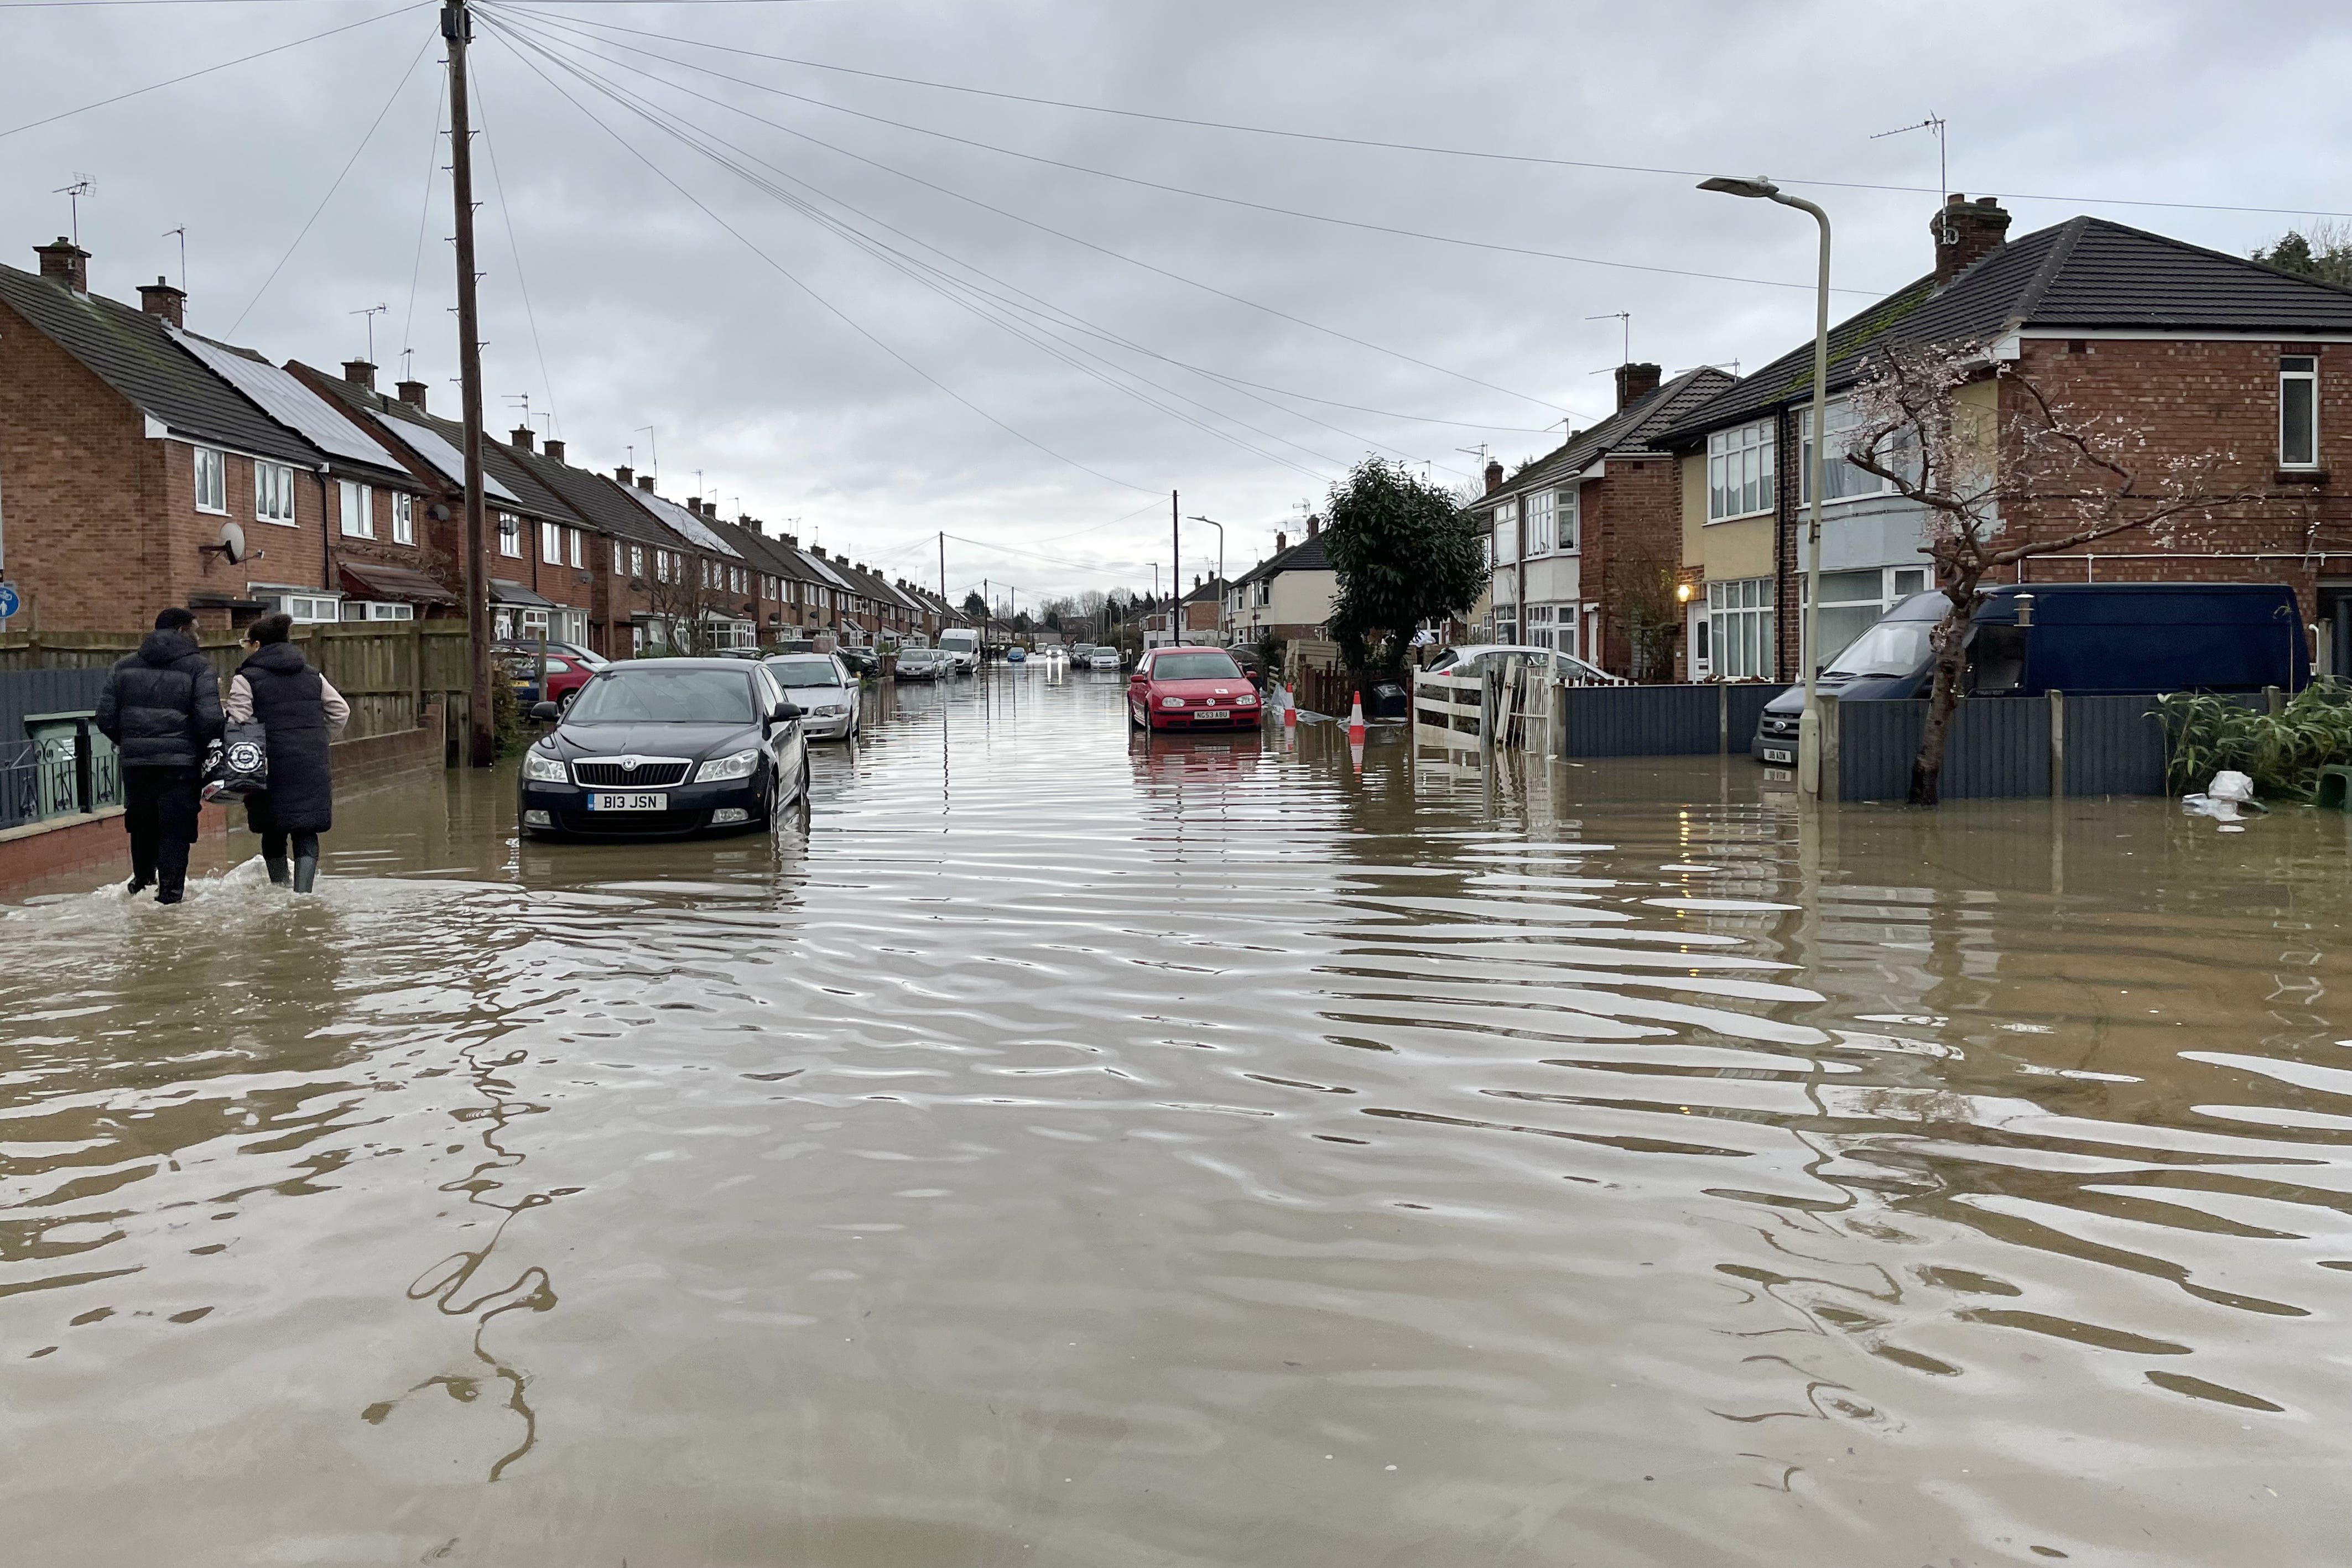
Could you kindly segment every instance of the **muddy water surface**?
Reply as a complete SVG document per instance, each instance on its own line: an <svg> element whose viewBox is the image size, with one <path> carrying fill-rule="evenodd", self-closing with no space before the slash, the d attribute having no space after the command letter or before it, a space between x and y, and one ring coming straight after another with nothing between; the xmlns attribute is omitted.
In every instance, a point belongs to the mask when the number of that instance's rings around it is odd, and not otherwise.
<svg viewBox="0 0 2352 1568"><path fill-rule="evenodd" d="M22 1563L1078 1565L2311 1563L2343 1562L2352 1436L2352 1043L2345 818L2288 814L2228 837L2150 802L1968 805L1804 820L1742 760L1447 771L1377 735L1359 775L1333 736L1130 740L1109 679L1007 673L885 699L861 749L822 752L807 834L666 847L517 846L509 778L437 779L341 801L322 897L297 904L239 869L171 911L78 888L0 912L0 1532Z"/></svg>

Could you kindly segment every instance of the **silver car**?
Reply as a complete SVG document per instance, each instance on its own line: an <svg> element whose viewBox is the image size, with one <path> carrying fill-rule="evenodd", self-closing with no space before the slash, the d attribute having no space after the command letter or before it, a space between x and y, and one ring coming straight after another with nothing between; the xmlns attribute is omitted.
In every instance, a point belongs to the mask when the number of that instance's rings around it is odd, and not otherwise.
<svg viewBox="0 0 2352 1568"><path fill-rule="evenodd" d="M1108 671L1116 673L1121 666L1120 653L1116 647L1108 645L1098 645L1092 648L1086 656L1086 668L1096 671Z"/></svg>
<svg viewBox="0 0 2352 1568"><path fill-rule="evenodd" d="M835 655L820 653L772 655L762 661L791 701L803 709L803 731L809 739L855 739L861 727L860 689L857 678Z"/></svg>

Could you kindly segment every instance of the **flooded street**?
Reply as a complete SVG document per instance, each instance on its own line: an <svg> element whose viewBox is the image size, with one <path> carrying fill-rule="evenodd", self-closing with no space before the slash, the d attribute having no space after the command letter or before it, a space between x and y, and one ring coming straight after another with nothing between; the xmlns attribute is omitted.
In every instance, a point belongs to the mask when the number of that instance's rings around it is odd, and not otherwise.
<svg viewBox="0 0 2352 1568"><path fill-rule="evenodd" d="M86 885L0 911L0 1532L22 1564L884 1565L1854 1564L2342 1563L2352 1441L2352 1019L2346 816L2289 811L2228 836L2158 800L1954 803L1931 815L1851 807L1815 826L1742 758L1445 770L1377 731L1358 775L1339 736L1130 738L1114 677L1003 671L875 699L861 747L819 747L807 832L661 846L517 845L512 775L435 777L341 800L319 900L293 903L245 865L168 910Z"/></svg>

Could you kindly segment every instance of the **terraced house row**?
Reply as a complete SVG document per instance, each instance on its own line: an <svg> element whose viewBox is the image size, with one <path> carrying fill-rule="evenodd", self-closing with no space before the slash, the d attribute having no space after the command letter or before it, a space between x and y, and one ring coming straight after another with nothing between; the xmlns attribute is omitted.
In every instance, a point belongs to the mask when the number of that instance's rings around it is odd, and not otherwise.
<svg viewBox="0 0 2352 1568"><path fill-rule="evenodd" d="M1991 200L1953 196L1932 216L1933 269L1832 329L1830 340L1819 649L1829 659L1905 596L1937 586L1921 507L1849 463L1836 443L1879 350L1893 345L1971 345L1981 361L1958 396L1982 404L1986 429L2007 430L2028 382L2077 422L2128 434L2143 473L2215 459L2214 490L2251 497L2211 523L2158 538L2142 528L2016 565L2016 581L2262 581L2294 587L2319 671L2352 676L2352 290L2096 217L2080 217L2010 240L2010 214ZM1635 680L1800 678L1813 348L1810 337L1744 378L1703 367L1664 380L1654 364L1620 368L1616 413L1510 475L1495 463L1474 508L1486 523L1494 573L1487 601L1472 612L1484 635L1570 651ZM2069 497L2030 497L2000 524L2054 542L2077 526Z"/></svg>
<svg viewBox="0 0 2352 1568"><path fill-rule="evenodd" d="M0 512L7 572L25 601L17 629L137 631L165 603L185 604L207 625L232 628L275 611L306 622L463 616L467 587L461 426L432 412L421 382L378 390L374 365L351 361L331 372L210 339L184 326L185 294L162 280L139 288L136 307L90 292L88 253L63 238L37 248L37 272L0 266ZM742 516L726 521L709 498L670 499L625 465L606 474L572 464L564 444L523 428L484 444L488 594L499 635L573 642L616 658L656 649L706 651L824 637L859 645L932 636L961 615L939 595Z"/></svg>

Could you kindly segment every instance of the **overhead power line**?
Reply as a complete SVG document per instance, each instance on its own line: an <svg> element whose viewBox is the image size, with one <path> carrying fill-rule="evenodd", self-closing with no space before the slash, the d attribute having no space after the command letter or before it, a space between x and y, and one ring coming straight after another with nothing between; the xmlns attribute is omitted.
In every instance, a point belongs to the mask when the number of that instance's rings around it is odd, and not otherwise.
<svg viewBox="0 0 2352 1568"><path fill-rule="evenodd" d="M323 38L359 28L387 18L436 4L438 0L419 0L414 4L218 63L12 127L0 131L0 139L42 127L255 60L275 55Z"/></svg>
<svg viewBox="0 0 2352 1568"><path fill-rule="evenodd" d="M579 25L821 71L993 99L1119 118L1302 141L1462 159L1560 168L1699 179L1720 173L1721 170L1696 170L1500 152L1302 131L1081 102L912 77L743 48L686 37L577 18ZM2297 216L2352 217L2352 213L2319 209L2011 192L2008 199L2097 205L2182 209ZM1780 176L1778 183L1910 194L1938 194L1934 187Z"/></svg>

